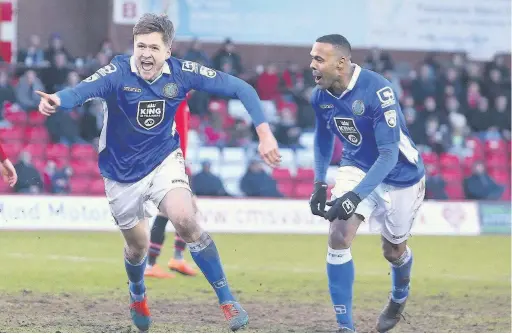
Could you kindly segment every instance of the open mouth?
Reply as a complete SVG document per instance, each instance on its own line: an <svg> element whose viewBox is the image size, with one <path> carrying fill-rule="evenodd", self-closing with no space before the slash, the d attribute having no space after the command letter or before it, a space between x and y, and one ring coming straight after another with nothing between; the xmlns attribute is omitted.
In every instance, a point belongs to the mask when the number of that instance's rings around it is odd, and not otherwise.
<svg viewBox="0 0 512 334"><path fill-rule="evenodd" d="M314 78L316 84L317 84L321 81L322 77L321 75L315 75Z"/></svg>
<svg viewBox="0 0 512 334"><path fill-rule="evenodd" d="M153 68L154 64L152 61L141 61L141 66L144 71L149 71Z"/></svg>

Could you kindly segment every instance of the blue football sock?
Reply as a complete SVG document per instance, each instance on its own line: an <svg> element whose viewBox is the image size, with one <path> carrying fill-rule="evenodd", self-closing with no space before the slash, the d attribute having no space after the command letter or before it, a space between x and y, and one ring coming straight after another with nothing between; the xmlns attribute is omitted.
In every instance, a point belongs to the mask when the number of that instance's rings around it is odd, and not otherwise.
<svg viewBox="0 0 512 334"><path fill-rule="evenodd" d="M410 277L413 260L412 252L410 248L407 246L405 251L400 258L395 261L391 263L392 283L392 292L391 296L392 300L398 303L402 303L407 299L409 292Z"/></svg>
<svg viewBox="0 0 512 334"><path fill-rule="evenodd" d="M329 247L327 257L327 268L328 282L331 298L339 327L345 327L354 330L354 327L352 317L352 303L354 276L354 265L350 249L335 250Z"/></svg>
<svg viewBox="0 0 512 334"><path fill-rule="evenodd" d="M146 265L147 260L147 256L146 255L139 263L135 264L130 263L125 257L125 266L129 281L129 287L130 293L133 299L137 301L140 301L144 299L145 291L146 290L144 282L144 272Z"/></svg>
<svg viewBox="0 0 512 334"><path fill-rule="evenodd" d="M235 301L235 299L231 292L223 270L218 251L213 241L207 232L203 232L198 242L188 243L189 248L193 259L215 291L221 304L227 301Z"/></svg>

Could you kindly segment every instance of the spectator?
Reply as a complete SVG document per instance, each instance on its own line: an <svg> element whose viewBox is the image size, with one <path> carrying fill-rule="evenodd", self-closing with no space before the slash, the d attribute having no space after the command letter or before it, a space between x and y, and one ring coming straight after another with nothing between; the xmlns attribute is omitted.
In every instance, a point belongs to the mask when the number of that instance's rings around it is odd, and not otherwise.
<svg viewBox="0 0 512 334"><path fill-rule="evenodd" d="M479 101L476 109L470 110L469 121L470 126L473 131L478 133L481 138L486 138L488 130L493 127L492 118L490 115L489 110L488 99L482 96Z"/></svg>
<svg viewBox="0 0 512 334"><path fill-rule="evenodd" d="M420 71L419 77L413 80L411 88L411 92L414 100L420 103L424 101L428 96L436 96L437 90L437 84L436 79L432 70L428 65L422 65Z"/></svg>
<svg viewBox="0 0 512 334"><path fill-rule="evenodd" d="M100 133L103 126L105 109L106 107L103 100L99 99L94 99L89 101L85 104L84 111L81 117L80 126L80 134L83 139L88 142L92 142L101 135Z"/></svg>
<svg viewBox="0 0 512 334"><path fill-rule="evenodd" d="M314 130L316 120L315 113L309 101L311 97L313 89L312 87L305 87L304 89L298 92L294 96L294 101L297 105L297 125L304 130Z"/></svg>
<svg viewBox="0 0 512 334"><path fill-rule="evenodd" d="M455 96L459 101L463 99L465 88L464 90L464 85L459 75L458 71L455 67L449 67L446 71L444 75L444 81L440 87L451 87L447 93L446 88L443 92L445 96ZM441 97L443 100L444 98L442 95Z"/></svg>
<svg viewBox="0 0 512 334"><path fill-rule="evenodd" d="M480 85L477 81L471 81L468 85L466 97L466 103L469 109L470 108L476 108L482 96L481 92Z"/></svg>
<svg viewBox="0 0 512 334"><path fill-rule="evenodd" d="M71 167L67 166L62 169L57 171L53 174L51 178L52 192L54 194L69 194L71 190L70 185L70 178L73 173Z"/></svg>
<svg viewBox="0 0 512 334"><path fill-rule="evenodd" d="M423 146L428 146L428 142L426 134L425 124L418 120L418 114L413 105L414 102L411 96L405 99L403 112L405 117L406 125L413 142L417 145L419 149Z"/></svg>
<svg viewBox="0 0 512 334"><path fill-rule="evenodd" d="M58 53L64 53L64 56L65 54L67 60L70 61L73 59L67 49L64 47L63 42L59 34L56 33L52 34L49 40L49 46L45 51L45 60L49 62L54 66L55 56Z"/></svg>
<svg viewBox="0 0 512 334"><path fill-rule="evenodd" d="M188 50L184 56L184 59L187 60L191 61L196 62L205 66L210 66L210 60L208 56L202 49L202 44L197 38L192 41L191 46Z"/></svg>
<svg viewBox="0 0 512 334"><path fill-rule="evenodd" d="M106 56L109 62L116 54L114 50L112 41L110 39L106 39L104 40L103 40L100 46L98 53L100 53Z"/></svg>
<svg viewBox="0 0 512 334"><path fill-rule="evenodd" d="M280 144L289 147L297 147L299 138L301 133L301 129L297 125L297 121L296 116L289 108L284 108L280 113L279 117L279 121L276 127L275 133L276 139Z"/></svg>
<svg viewBox="0 0 512 334"><path fill-rule="evenodd" d="M45 86L49 91L54 92L58 91L64 87L67 81L70 70L66 56L64 53L59 52L54 55L54 61L51 66L44 71L42 77Z"/></svg>
<svg viewBox="0 0 512 334"><path fill-rule="evenodd" d="M223 45L219 50L213 57L213 65L215 69L220 70L232 75L236 76L240 76L242 74L243 70L239 54L235 52L235 47L231 39L226 39Z"/></svg>
<svg viewBox="0 0 512 334"><path fill-rule="evenodd" d="M197 91L193 90L189 93L190 97L187 101L189 108L191 114L201 116L206 116L209 112L208 107L210 98L210 94L206 92L202 91Z"/></svg>
<svg viewBox="0 0 512 334"><path fill-rule="evenodd" d="M509 90L505 83L503 79L502 72L497 68L493 68L489 73L489 79L485 83L485 87L486 95L489 99L493 99L500 95L506 94Z"/></svg>
<svg viewBox="0 0 512 334"><path fill-rule="evenodd" d="M289 63L287 67L282 74L282 80L285 87L289 92L293 92L300 91L304 89L304 82L303 73L299 69L298 64L294 63Z"/></svg>
<svg viewBox="0 0 512 334"><path fill-rule="evenodd" d="M264 72L258 77L256 85L256 89L261 100L277 100L280 95L280 89L281 79L278 73L276 64L271 63L266 67Z"/></svg>
<svg viewBox="0 0 512 334"><path fill-rule="evenodd" d="M42 175L44 191L50 193L52 192L52 178L57 169L55 161L49 160L46 165Z"/></svg>
<svg viewBox="0 0 512 334"><path fill-rule="evenodd" d="M31 163L31 154L25 151L22 151L19 156L18 161L14 166L18 175L18 181L14 187L15 192L20 193L30 193L34 194L41 193L43 189L43 184L40 173L37 170Z"/></svg>
<svg viewBox="0 0 512 334"><path fill-rule="evenodd" d="M377 48L371 48L370 53L365 60L365 67L379 73L383 73L384 71L393 69L393 64L389 53L384 52Z"/></svg>
<svg viewBox="0 0 512 334"><path fill-rule="evenodd" d="M222 182L220 178L216 175L211 172L211 162L207 161L202 161L202 170L198 173L192 177L192 188L194 193L198 196L230 196L226 191Z"/></svg>
<svg viewBox="0 0 512 334"><path fill-rule="evenodd" d="M446 184L444 180L440 177L438 173L434 171L434 167L430 165L426 165L426 173L428 176L426 179L426 189L425 198L428 199L439 200L443 200L448 199L445 189Z"/></svg>
<svg viewBox="0 0 512 334"><path fill-rule="evenodd" d="M29 43L28 47L26 49L22 49L18 51L17 60L19 64L22 64L27 67L43 67L48 65L48 63L45 59L45 54L43 50L40 45L40 38L38 34L34 34L30 36Z"/></svg>
<svg viewBox="0 0 512 334"><path fill-rule="evenodd" d="M394 92L397 100L400 100L403 94L403 91L400 82L400 80L394 72L390 69L386 69L383 73L383 76L389 81Z"/></svg>
<svg viewBox="0 0 512 334"><path fill-rule="evenodd" d="M250 143L250 139L252 134L251 131L251 126L243 120L239 119L236 119L234 125L228 129L229 135L229 141L228 146L235 147L247 147Z"/></svg>
<svg viewBox="0 0 512 334"><path fill-rule="evenodd" d="M491 111L490 116L493 125L494 123L501 133L502 137L505 139L510 140L511 136L511 112L509 102L506 95L502 95L495 97L494 103L494 107Z"/></svg>
<svg viewBox="0 0 512 334"><path fill-rule="evenodd" d="M253 159L250 163L248 167L247 171L241 180L240 188L245 195L251 197L283 197L283 195L278 191L277 186L277 182L268 174L267 174L263 168L262 163L258 160Z"/></svg>
<svg viewBox="0 0 512 334"><path fill-rule="evenodd" d="M67 145L71 145L77 143L83 143L84 141L80 136L80 132L79 119L75 119L74 116L75 114L69 111L63 110L58 110L50 117L46 118L45 124L48 130L52 142L57 143L61 143Z"/></svg>
<svg viewBox="0 0 512 334"><path fill-rule="evenodd" d="M34 91L39 90L44 91L44 87L41 81L37 76L35 70L27 70L24 75L20 78L18 83L16 87L16 97L19 105L25 110L37 110L40 98Z"/></svg>
<svg viewBox="0 0 512 334"><path fill-rule="evenodd" d="M499 185L486 173L484 164L482 162L478 162L474 165L473 174L469 178L464 179L464 188L467 199L478 200L496 200L500 198L504 190L503 186Z"/></svg>
<svg viewBox="0 0 512 334"><path fill-rule="evenodd" d="M15 91L9 81L9 76L7 72L5 71L0 71L0 107L4 106L4 102L16 103L16 96Z"/></svg>

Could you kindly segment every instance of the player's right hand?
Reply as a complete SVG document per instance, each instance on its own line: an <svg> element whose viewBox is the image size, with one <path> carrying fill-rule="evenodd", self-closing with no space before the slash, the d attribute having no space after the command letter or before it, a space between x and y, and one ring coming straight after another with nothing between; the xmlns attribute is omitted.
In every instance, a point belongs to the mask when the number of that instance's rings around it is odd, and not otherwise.
<svg viewBox="0 0 512 334"><path fill-rule="evenodd" d="M13 165L9 159L7 159L0 163L0 165L1 173L3 177L4 182L8 183L10 187L14 187L14 186L17 182L18 178L17 173Z"/></svg>
<svg viewBox="0 0 512 334"><path fill-rule="evenodd" d="M46 116L50 116L54 113L56 112L56 108L61 105L61 101L59 97L55 94L48 94L41 91L36 91L36 92L41 98L38 109L40 113L41 113Z"/></svg>
<svg viewBox="0 0 512 334"><path fill-rule="evenodd" d="M324 217L327 198L327 184L324 182L315 182L314 188L314 192L312 194L309 202L312 214L317 216Z"/></svg>

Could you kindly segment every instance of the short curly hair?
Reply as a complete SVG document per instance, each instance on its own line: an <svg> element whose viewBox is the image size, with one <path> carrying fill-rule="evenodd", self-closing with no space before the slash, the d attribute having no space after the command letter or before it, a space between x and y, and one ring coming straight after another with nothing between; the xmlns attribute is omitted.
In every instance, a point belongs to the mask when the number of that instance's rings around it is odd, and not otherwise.
<svg viewBox="0 0 512 334"><path fill-rule="evenodd" d="M149 34L154 32L158 32L162 34L163 41L166 45L170 45L173 40L175 31L174 26L171 20L165 14L161 15L151 13L147 13L142 15L135 25L133 29L133 36L145 34Z"/></svg>

